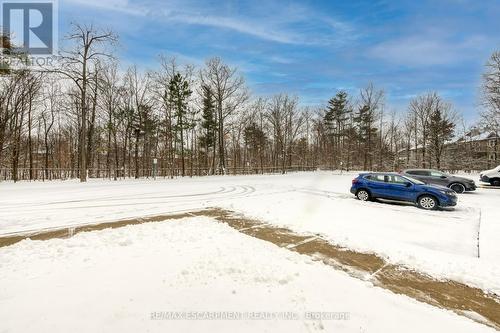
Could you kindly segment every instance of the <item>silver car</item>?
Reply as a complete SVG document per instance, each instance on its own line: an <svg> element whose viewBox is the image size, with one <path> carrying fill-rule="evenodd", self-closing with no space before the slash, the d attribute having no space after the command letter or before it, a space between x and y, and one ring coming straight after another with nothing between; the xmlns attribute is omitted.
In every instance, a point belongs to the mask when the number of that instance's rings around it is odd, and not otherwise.
<svg viewBox="0 0 500 333"><path fill-rule="evenodd" d="M476 185L474 181L470 179L456 176L445 173L437 170L429 169L407 169L402 172L402 174L411 177L415 178L425 183L438 185L445 186L451 189L457 193L462 193L466 191L472 191L476 190Z"/></svg>

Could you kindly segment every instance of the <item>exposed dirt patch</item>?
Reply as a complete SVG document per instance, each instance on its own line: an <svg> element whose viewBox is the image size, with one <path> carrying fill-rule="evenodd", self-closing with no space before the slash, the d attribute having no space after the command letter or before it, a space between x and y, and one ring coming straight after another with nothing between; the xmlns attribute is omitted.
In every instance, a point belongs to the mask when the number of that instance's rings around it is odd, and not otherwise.
<svg viewBox="0 0 500 333"><path fill-rule="evenodd" d="M258 221L245 218L228 211L212 210L212 217L237 229L243 233L312 257L326 264L342 269L354 277L370 281L379 287L390 290L396 293L405 295L426 303L442 308L450 310L497 329L500 329L500 298L496 295L490 295L477 288L473 288L459 282L447 280L442 281L402 266L392 265L376 254L356 252L333 244L315 235L304 235L298 234L288 229L267 224ZM471 316L471 312L477 314Z"/></svg>
<svg viewBox="0 0 500 333"><path fill-rule="evenodd" d="M429 276L403 267L392 265L388 265L379 271L376 275L375 285L388 289L396 293L407 295L420 301L444 308L450 309L458 313L466 316L470 316L468 312L475 312L485 318L485 323L498 329L500 328L500 299L492 295L485 294L483 290L477 288L473 288L457 282L448 280L442 281L437 280Z"/></svg>
<svg viewBox="0 0 500 333"><path fill-rule="evenodd" d="M89 224L80 226L56 228L48 230L42 230L34 232L27 232L9 236L0 236L0 247L12 245L25 239L40 240L47 240L57 238L65 238L70 237L80 232L84 232L100 230L111 228L118 228L131 225L154 222L161 222L167 220L179 219L187 217L191 217L199 212L191 212L189 213L173 214L152 216L141 218L136 218L120 220L112 222L106 222L95 224Z"/></svg>
<svg viewBox="0 0 500 333"><path fill-rule="evenodd" d="M310 235L299 234L289 229L266 224L254 219L250 219L226 210L215 208L183 213L152 216L122 220L111 222L27 233L9 236L0 236L0 247L14 244L24 239L45 240L55 238L66 238L80 232L100 230L108 228L117 228L129 225L178 219L195 216L204 216L211 217L245 234L311 257L333 267L342 269L354 277L370 281L377 286L441 308L448 309L494 328L500 329L500 296L487 294L481 289L473 288L459 282L447 280L442 281L402 266L392 265L376 254L358 252L332 244L318 235Z"/></svg>
<svg viewBox="0 0 500 333"><path fill-rule="evenodd" d="M298 234L288 229L267 224L254 220L245 218L230 212L216 209L210 212L211 216L220 221L225 223L247 235L255 237L312 257L334 267L342 269L357 278L372 281L375 285L438 307L450 310L497 329L500 329L500 298L496 295L486 294L483 290L471 287L459 282L447 280L441 281L403 266L392 265L376 254L356 252L336 245L316 236ZM471 315L472 311L478 315Z"/></svg>
<svg viewBox="0 0 500 333"><path fill-rule="evenodd" d="M262 224L262 222L237 215L230 211L218 208L213 208L202 211L204 216L212 217L222 222L226 223L230 226L234 228L239 230L252 227L257 226Z"/></svg>
<svg viewBox="0 0 500 333"><path fill-rule="evenodd" d="M371 273L375 272L380 269L385 265L385 261L381 258L374 254L356 252L340 247L333 245L325 240L321 239L316 239L312 241L295 247L294 250L300 253L318 257L326 263L331 263L331 259L332 259L342 266L345 266L348 270L353 269Z"/></svg>
<svg viewBox="0 0 500 333"><path fill-rule="evenodd" d="M275 229L263 226L259 226L246 229L242 229L241 232L250 236L271 242L281 247L284 247L298 243L304 240L311 236L303 236L295 234L286 229L282 228L275 228Z"/></svg>

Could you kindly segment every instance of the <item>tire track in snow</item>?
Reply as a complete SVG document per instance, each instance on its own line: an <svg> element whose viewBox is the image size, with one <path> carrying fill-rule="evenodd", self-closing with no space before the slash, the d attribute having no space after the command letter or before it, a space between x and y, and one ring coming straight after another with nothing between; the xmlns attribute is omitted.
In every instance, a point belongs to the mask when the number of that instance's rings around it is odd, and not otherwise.
<svg viewBox="0 0 500 333"><path fill-rule="evenodd" d="M64 202L56 202L49 204L47 203L36 206L44 208L23 209L23 212L32 212L58 210L87 209L115 207L135 205L172 204L183 204L193 202L200 202L207 203L225 199L232 199L245 197L250 195L256 191L254 187L246 185L235 185L237 186L222 187L217 191L202 193L171 195L142 197L140 196L129 196L126 198L111 198L103 200L99 198L86 200L76 200ZM77 203L80 202L85 203L96 202L97 204L84 205L72 205L66 206L65 203ZM6 211L22 208L9 206L11 207L1 207ZM98 204L97 203L102 201L107 202L114 202L116 203ZM153 199L171 199L167 201L163 200L150 200ZM59 204L64 206L60 207L53 207ZM33 208L32 205L27 204L28 207ZM147 202L139 203L137 201L146 201ZM16 214L13 210L12 214ZM52 207L45 207L51 205Z"/></svg>
<svg viewBox="0 0 500 333"><path fill-rule="evenodd" d="M203 196L222 193L227 193L228 189L225 187L220 187L217 191L189 194L174 195L146 196L135 197L131 194L119 196L110 196L84 199L63 201L47 202L43 202L36 204L30 204L10 205L7 207L0 207L0 211L6 209L15 208L19 208L28 205L31 207L45 206L49 205L68 204L74 203L98 201L98 202L107 201L136 200L167 198L190 197L199 196ZM151 192L147 193L148 195L153 194L158 194L158 190L157 192ZM229 190L229 192L234 191L234 190ZM141 193L136 195L142 195Z"/></svg>

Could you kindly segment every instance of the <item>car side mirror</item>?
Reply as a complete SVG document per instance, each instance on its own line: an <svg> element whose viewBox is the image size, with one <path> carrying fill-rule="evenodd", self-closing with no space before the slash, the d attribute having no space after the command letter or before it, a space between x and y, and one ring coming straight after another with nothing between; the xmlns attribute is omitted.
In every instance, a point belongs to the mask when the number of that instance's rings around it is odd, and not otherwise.
<svg viewBox="0 0 500 333"><path fill-rule="evenodd" d="M446 179L448 177L444 175L443 175L439 177L442 179Z"/></svg>
<svg viewBox="0 0 500 333"><path fill-rule="evenodd" d="M411 187L412 183L410 182L406 182L405 185L407 187Z"/></svg>

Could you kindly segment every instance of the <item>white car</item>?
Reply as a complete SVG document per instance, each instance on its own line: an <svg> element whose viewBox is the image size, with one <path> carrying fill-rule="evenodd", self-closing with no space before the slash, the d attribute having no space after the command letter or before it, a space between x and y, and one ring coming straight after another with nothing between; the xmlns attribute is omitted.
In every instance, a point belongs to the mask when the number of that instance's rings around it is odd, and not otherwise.
<svg viewBox="0 0 500 333"><path fill-rule="evenodd" d="M495 168L481 172L480 175L480 181L489 183L494 186L500 186L500 165Z"/></svg>

